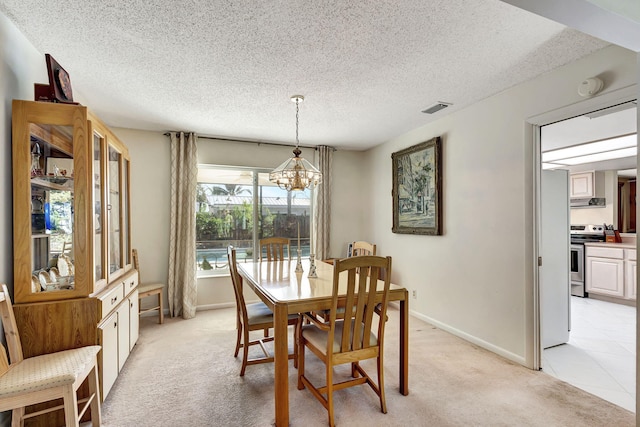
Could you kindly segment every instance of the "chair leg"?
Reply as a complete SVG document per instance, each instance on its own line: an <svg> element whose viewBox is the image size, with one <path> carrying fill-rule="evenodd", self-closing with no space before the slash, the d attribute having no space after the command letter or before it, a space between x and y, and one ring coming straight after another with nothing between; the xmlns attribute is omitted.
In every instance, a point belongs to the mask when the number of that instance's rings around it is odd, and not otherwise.
<svg viewBox="0 0 640 427"><path fill-rule="evenodd" d="M300 321L299 321L295 323L294 328L294 335L293 333L294 341L293 347L294 361L294 368L298 368L299 363L298 358L299 351L298 346L298 331L300 323Z"/></svg>
<svg viewBox="0 0 640 427"><path fill-rule="evenodd" d="M238 316L237 321L237 339L234 357L237 357L241 346L241 342L243 331L243 326Z"/></svg>
<svg viewBox="0 0 640 427"><path fill-rule="evenodd" d="M92 426L97 427L101 426L101 417L100 396L98 375L97 364L97 359L96 363L91 371L88 376L89 392L92 397L92 400L90 404L91 418Z"/></svg>
<svg viewBox="0 0 640 427"><path fill-rule="evenodd" d="M381 354L380 354L377 359L378 384L380 402L381 406L381 411L386 414L387 412L385 395L384 382L384 375L383 358Z"/></svg>
<svg viewBox="0 0 640 427"><path fill-rule="evenodd" d="M243 351L243 358L241 370L240 375L241 377L244 376L247 365L248 360L249 344L249 332L247 328L243 328L243 345L242 343Z"/></svg>
<svg viewBox="0 0 640 427"><path fill-rule="evenodd" d="M17 408L12 410L12 418L11 427L22 427L24 426L24 422L23 418L25 410L25 409L26 408L22 407L21 408Z"/></svg>
<svg viewBox="0 0 640 427"><path fill-rule="evenodd" d="M302 377L304 376L305 362L305 349L304 340L301 335L302 325L299 326L297 341L298 349L298 355L297 353L298 361L298 374L297 378L298 378L297 386L298 390L303 390L305 387L302 381Z"/></svg>
<svg viewBox="0 0 640 427"><path fill-rule="evenodd" d="M65 427L79 427L78 411L77 398L76 391L70 386L66 386L63 392L63 398L65 418Z"/></svg>
<svg viewBox="0 0 640 427"><path fill-rule="evenodd" d="M162 324L163 324L164 319L163 306L163 300L162 289L161 289L158 295L159 311L159 323Z"/></svg>
<svg viewBox="0 0 640 427"><path fill-rule="evenodd" d="M326 362L326 396L327 406L329 425L331 427L335 427L334 414L333 389L333 370L330 363Z"/></svg>

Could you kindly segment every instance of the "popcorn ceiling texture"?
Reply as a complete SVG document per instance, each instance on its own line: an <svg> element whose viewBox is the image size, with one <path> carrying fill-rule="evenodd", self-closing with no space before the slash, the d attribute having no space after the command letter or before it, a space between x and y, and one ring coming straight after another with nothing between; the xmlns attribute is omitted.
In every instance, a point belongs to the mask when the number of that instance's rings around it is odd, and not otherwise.
<svg viewBox="0 0 640 427"><path fill-rule="evenodd" d="M367 149L473 103L607 46L604 42L497 0L382 0L324 0L312 2L302 0L241 2L193 0L184 2L131 0L126 2L95 0L67 0L61 3L39 0L2 0L0 11L8 16L43 55L49 52L70 74L75 95L112 126L151 130L189 130L204 135L295 144L295 108L288 98L295 94L304 94L305 101L300 107L300 145L326 144L344 148ZM441 100L455 105L431 116L419 112Z"/></svg>

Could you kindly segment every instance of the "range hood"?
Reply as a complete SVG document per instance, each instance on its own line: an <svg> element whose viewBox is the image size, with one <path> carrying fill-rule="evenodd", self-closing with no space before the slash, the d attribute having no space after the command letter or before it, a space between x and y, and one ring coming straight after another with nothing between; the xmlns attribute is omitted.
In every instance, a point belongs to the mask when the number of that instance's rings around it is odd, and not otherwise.
<svg viewBox="0 0 640 427"><path fill-rule="evenodd" d="M606 207L606 198L598 198L592 197L594 198L574 198L570 199L570 208L601 208Z"/></svg>

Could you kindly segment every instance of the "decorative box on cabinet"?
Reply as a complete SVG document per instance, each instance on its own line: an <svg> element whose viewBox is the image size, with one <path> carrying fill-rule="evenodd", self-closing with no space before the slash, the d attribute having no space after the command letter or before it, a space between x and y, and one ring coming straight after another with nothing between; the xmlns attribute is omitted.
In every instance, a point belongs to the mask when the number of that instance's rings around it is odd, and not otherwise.
<svg viewBox="0 0 640 427"><path fill-rule="evenodd" d="M129 191L130 160L127 149L103 123L84 106L56 103L14 100L12 106L13 224L14 234L14 310L26 357L100 342L99 327L110 314L122 311L128 341L137 336L137 320L129 322L130 296L136 293L137 273L132 266L130 234ZM55 422L50 418L34 417L30 425L50 425ZM112 348L108 347L101 352L100 361L110 360ZM121 292L118 298L111 303L113 289L119 287ZM127 359L116 353L115 359L119 365ZM102 384L104 369L100 364L99 375ZM127 355L132 345L128 342Z"/></svg>

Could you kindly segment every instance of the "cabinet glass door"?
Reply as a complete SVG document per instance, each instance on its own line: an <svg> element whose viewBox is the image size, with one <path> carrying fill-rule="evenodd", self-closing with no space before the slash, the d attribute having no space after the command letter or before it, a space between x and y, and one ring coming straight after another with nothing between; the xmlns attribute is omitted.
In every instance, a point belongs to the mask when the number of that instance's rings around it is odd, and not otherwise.
<svg viewBox="0 0 640 427"><path fill-rule="evenodd" d="M32 256L31 261L31 292L53 292L74 289L74 199L72 143L72 128L67 126L31 125L30 163L31 237ZM57 136L59 144L55 145L50 142L52 133Z"/></svg>
<svg viewBox="0 0 640 427"><path fill-rule="evenodd" d="M103 197L102 177L102 172L101 167L103 155L104 137L94 131L93 138L93 190L94 208L93 213L94 235L94 278L99 288L101 281L106 281L106 271L104 267L104 255L103 247L104 241L103 237L104 221L103 205L102 201Z"/></svg>
<svg viewBox="0 0 640 427"><path fill-rule="evenodd" d="M121 248L122 235L121 228L122 223L121 218L121 171L121 153L109 144L108 159L108 198L109 196L108 207L109 235L108 236L109 254L108 258L110 274L114 273L123 268Z"/></svg>
<svg viewBox="0 0 640 427"><path fill-rule="evenodd" d="M122 217L123 221L122 228L123 252L124 263L128 266L132 264L131 260L130 237L130 202L129 185L130 163L127 159L123 159L122 192Z"/></svg>

